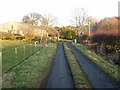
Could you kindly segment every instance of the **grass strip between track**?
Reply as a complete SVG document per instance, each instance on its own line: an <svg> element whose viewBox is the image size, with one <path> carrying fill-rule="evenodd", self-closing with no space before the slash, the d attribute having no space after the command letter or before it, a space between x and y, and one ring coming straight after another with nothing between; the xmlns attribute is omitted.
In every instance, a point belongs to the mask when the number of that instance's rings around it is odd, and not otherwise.
<svg viewBox="0 0 120 90"><path fill-rule="evenodd" d="M86 76L78 63L75 58L71 51L67 46L67 44L64 44L65 51L67 58L70 68L70 69L72 73L73 79L75 83L76 88L91 88L91 86Z"/></svg>

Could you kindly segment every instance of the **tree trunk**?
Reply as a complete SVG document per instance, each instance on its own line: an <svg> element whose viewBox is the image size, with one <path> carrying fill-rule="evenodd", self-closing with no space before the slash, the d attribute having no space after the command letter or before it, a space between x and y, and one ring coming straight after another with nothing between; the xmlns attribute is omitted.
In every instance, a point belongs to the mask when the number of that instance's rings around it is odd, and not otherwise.
<svg viewBox="0 0 120 90"><path fill-rule="evenodd" d="M106 55L106 43L104 42L102 42L100 48L100 54L105 55Z"/></svg>

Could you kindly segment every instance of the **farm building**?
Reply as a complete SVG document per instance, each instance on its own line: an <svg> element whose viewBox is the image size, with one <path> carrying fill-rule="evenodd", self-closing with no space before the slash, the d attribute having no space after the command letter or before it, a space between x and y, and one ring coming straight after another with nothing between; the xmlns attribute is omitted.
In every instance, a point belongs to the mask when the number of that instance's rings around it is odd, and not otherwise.
<svg viewBox="0 0 120 90"><path fill-rule="evenodd" d="M29 33L32 33L34 35L41 35L41 33L44 37L45 36L47 35L47 31L42 28L37 26L33 26L31 25L18 22L14 22L16 21L12 22L11 22L0 25L0 32L4 32L9 33L22 35L23 36Z"/></svg>

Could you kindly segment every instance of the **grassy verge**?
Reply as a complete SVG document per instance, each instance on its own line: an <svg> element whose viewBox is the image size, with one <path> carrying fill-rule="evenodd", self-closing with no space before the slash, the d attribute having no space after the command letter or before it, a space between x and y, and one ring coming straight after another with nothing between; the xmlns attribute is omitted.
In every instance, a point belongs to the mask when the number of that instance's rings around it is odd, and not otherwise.
<svg viewBox="0 0 120 90"><path fill-rule="evenodd" d="M68 49L67 44L64 44L65 51L67 58L70 68L71 71L73 76L73 80L74 80L76 88L91 88L91 86L87 79L87 78L82 70L80 66L73 55L69 48Z"/></svg>
<svg viewBox="0 0 120 90"><path fill-rule="evenodd" d="M98 66L111 78L117 83L120 85L120 80L119 71L120 67L116 65L114 65L114 64L109 62L100 56L99 56L94 52L89 50L85 47L82 45L78 44L74 44L74 45L82 54L88 58Z"/></svg>
<svg viewBox="0 0 120 90"><path fill-rule="evenodd" d="M56 45L54 44L49 45L44 47L28 59L24 61L24 62L13 69L8 73L3 74L3 88L38 88L42 82L43 79L45 78L49 71L50 65L52 61L52 59L56 49Z"/></svg>

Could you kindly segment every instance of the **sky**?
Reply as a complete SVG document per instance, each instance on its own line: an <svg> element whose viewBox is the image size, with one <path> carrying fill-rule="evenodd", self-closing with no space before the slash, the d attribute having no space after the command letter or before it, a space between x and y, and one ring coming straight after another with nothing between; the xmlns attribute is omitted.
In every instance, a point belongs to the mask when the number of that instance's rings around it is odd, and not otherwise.
<svg viewBox="0 0 120 90"><path fill-rule="evenodd" d="M65 25L63 26L71 25L71 21L73 13L77 7L77 9L79 9L84 8L89 17L90 16L91 16L99 20L105 18L105 17L109 17L118 16L118 4L119 0L0 0L0 24L7 23L7 22L16 21L21 22L21 21L23 17L24 16L32 12L35 12L41 14L49 14L54 16L57 17L57 21L56 25L61 26Z"/></svg>

